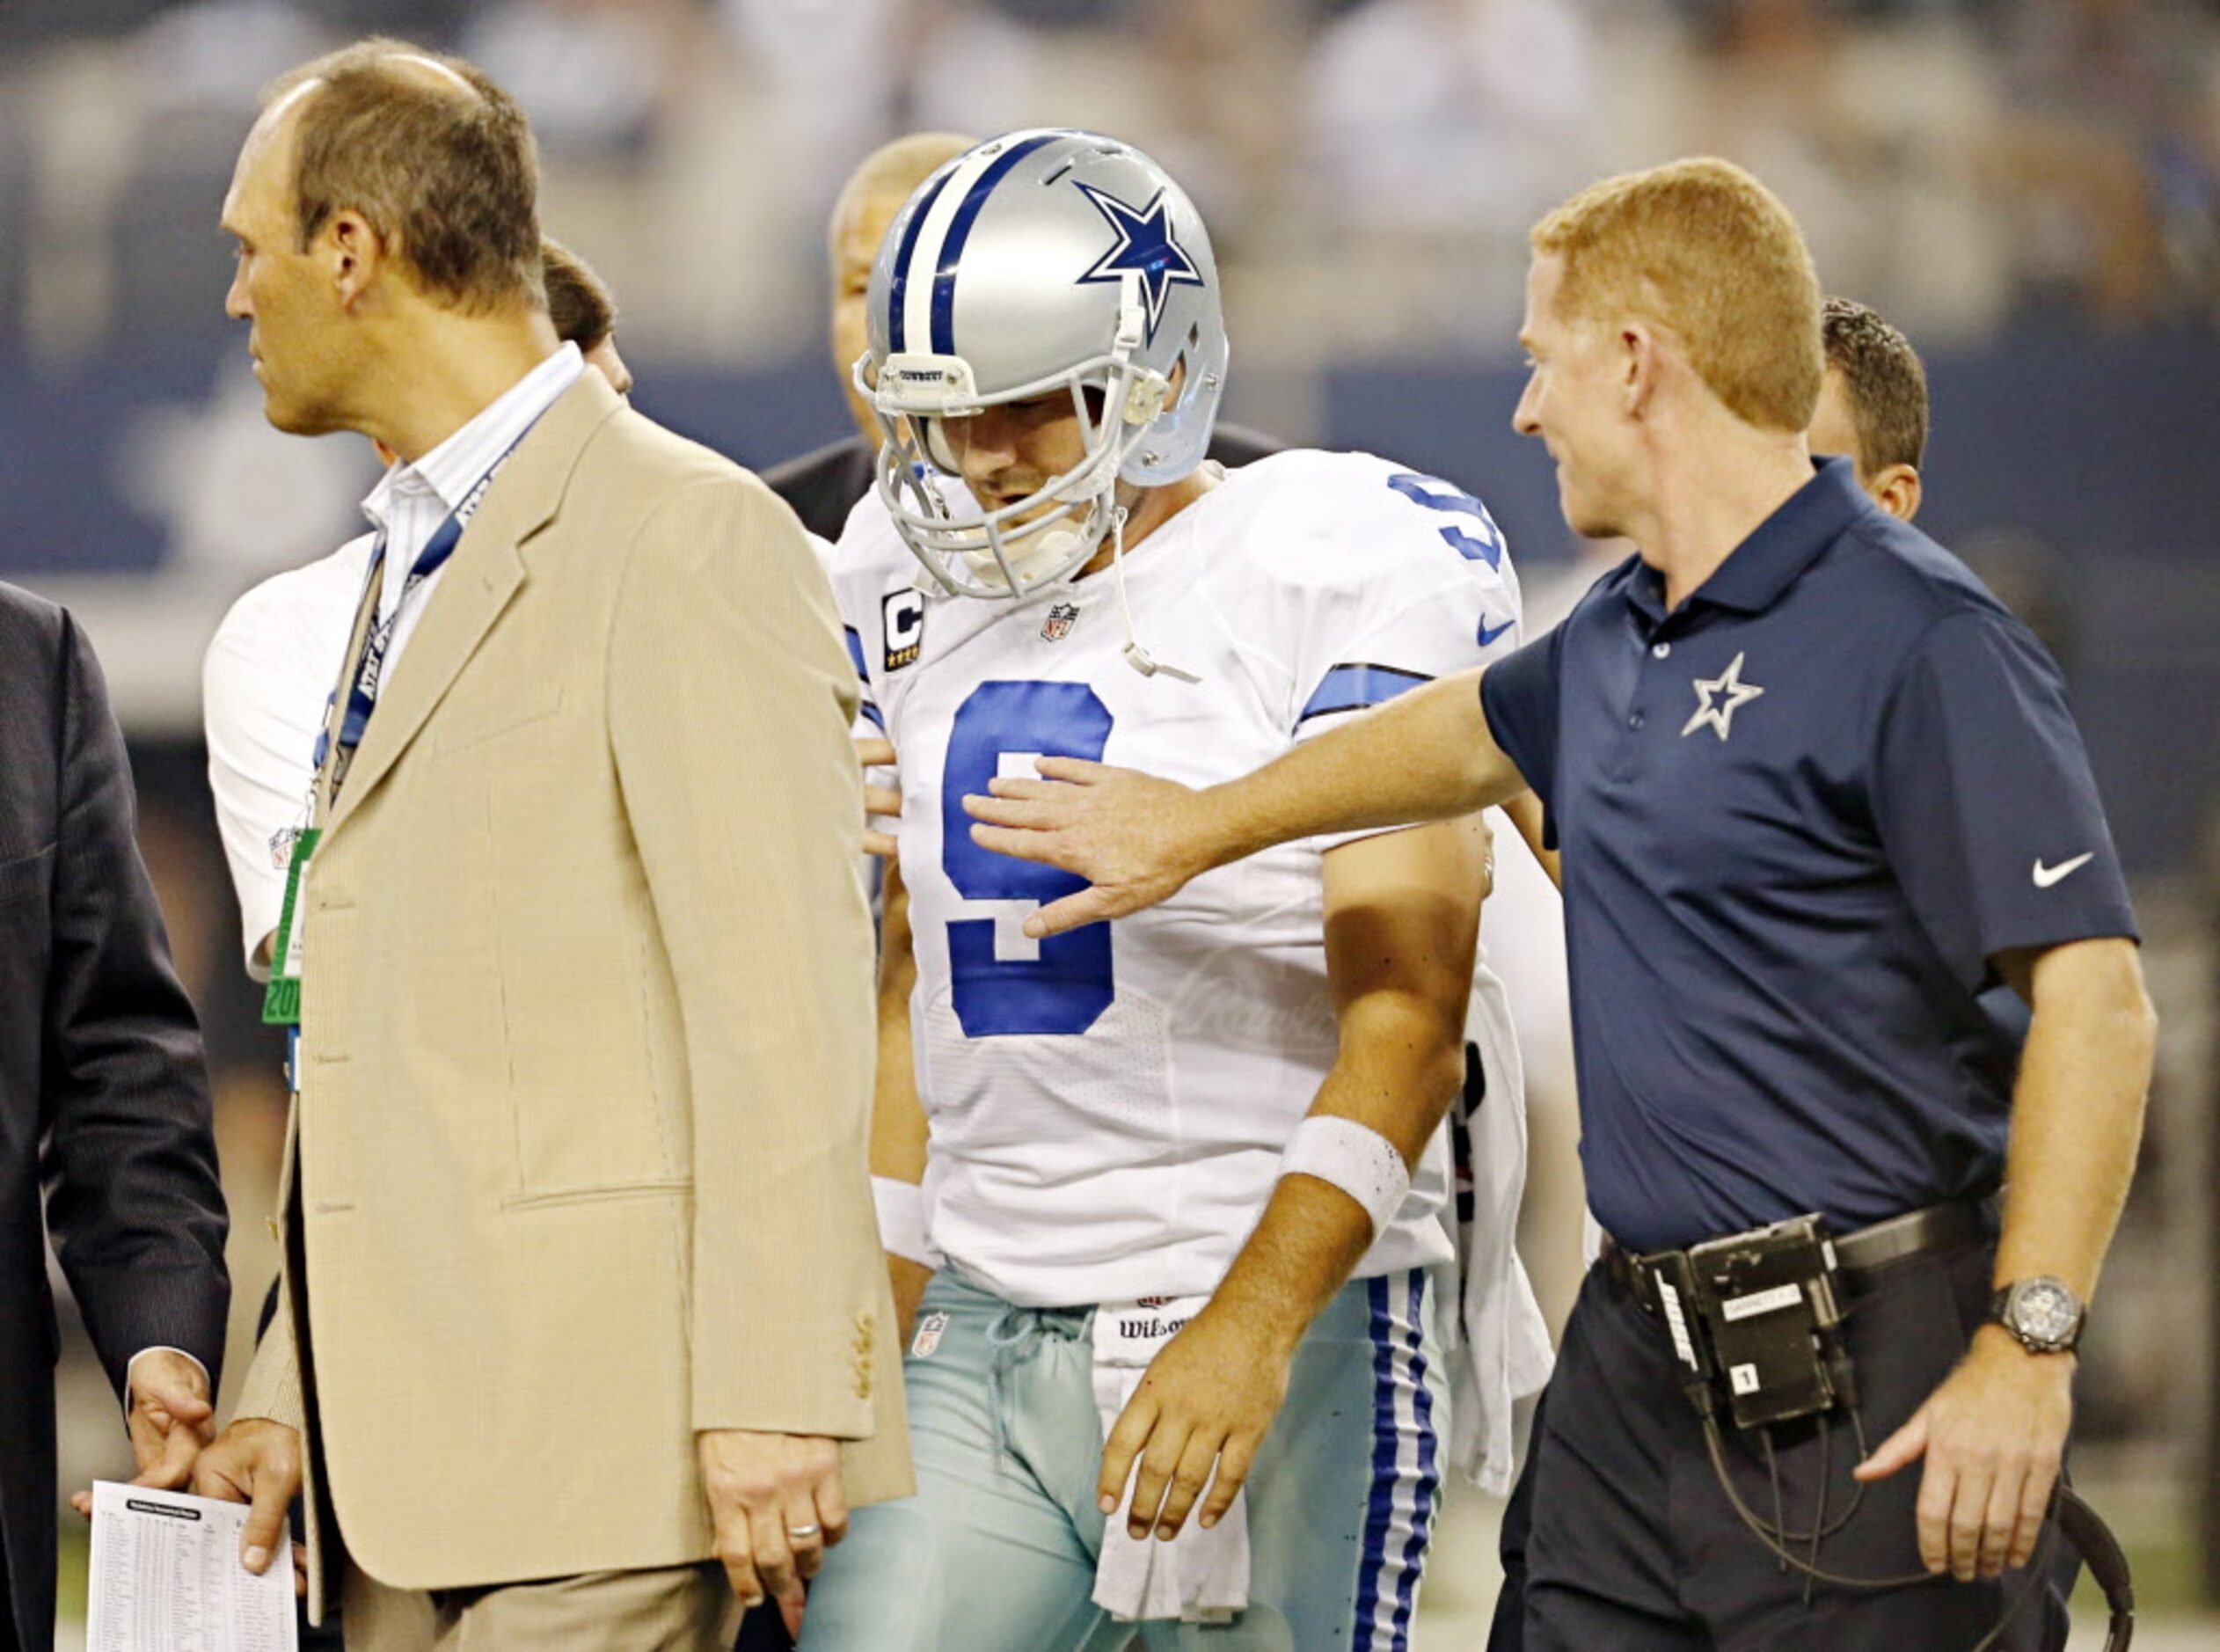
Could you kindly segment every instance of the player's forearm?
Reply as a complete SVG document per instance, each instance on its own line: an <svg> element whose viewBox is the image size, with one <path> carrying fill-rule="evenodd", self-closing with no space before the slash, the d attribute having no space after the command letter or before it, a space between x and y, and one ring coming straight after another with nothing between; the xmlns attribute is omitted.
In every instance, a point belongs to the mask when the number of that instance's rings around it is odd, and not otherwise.
<svg viewBox="0 0 2220 1652"><path fill-rule="evenodd" d="M891 864L883 888L881 937L876 1018L877 1044L869 1150L870 1169L875 1181L916 1188L923 1181L928 1159L930 1124L916 1088L909 1000L916 976L905 893ZM922 1242L922 1235L881 1234L888 1242ZM912 1219L922 1227L922 1211L912 1211Z"/></svg>
<svg viewBox="0 0 2220 1652"><path fill-rule="evenodd" d="M923 1181L929 1145L929 1122L916 1090L908 997L916 971L909 948L906 917L897 925L895 903L890 898L886 909L880 997L877 1010L877 1048L870 1147L871 1173L916 1184Z"/></svg>
<svg viewBox="0 0 2220 1652"><path fill-rule="evenodd" d="M1213 865L1227 864L1282 843L1317 835L1454 818L1503 800L1525 784L1493 738L1479 702L1477 668L1407 692L1238 779L1206 789L1197 795Z"/></svg>
<svg viewBox="0 0 2220 1652"><path fill-rule="evenodd" d="M907 895L895 862L887 862L882 885L881 937L877 1008L878 1045L870 1154L873 1177L914 1186L923 1181L929 1144L929 1123L916 1087L909 1000L916 977ZM888 1248L886 1258L894 1303L896 1330L906 1344L920 1301L934 1271L929 1264L901 1250ZM882 1240L921 1249L924 1240L921 1205L909 1225L916 1230L899 1236L885 1232L886 1213L882 1208Z"/></svg>
<svg viewBox="0 0 2220 1652"><path fill-rule="evenodd" d="M1239 1315L1267 1343L1289 1351L1345 1283L1376 1237L1370 1217L1353 1195L1325 1181L1297 1173L1277 1181L1265 1211L1213 1298L1213 1310ZM1310 1115L1346 1117L1377 1131L1395 1145L1407 1166L1414 1166L1447 1113L1463 1078L1462 1045L1454 1028L1444 1034L1436 1018L1417 1005L1376 1010L1367 1032L1353 1040L1345 1027L1343 1051L1310 1110Z"/></svg>
<svg viewBox="0 0 2220 1652"><path fill-rule="evenodd" d="M2056 1276L2086 1301L2093 1290L2128 1191L2137 1153L2155 1042L2156 1025L2133 943L2121 939L2077 942L2046 952L2034 964L2032 997L2034 1012L2015 1093L2007 1160L2005 1217L1995 1268L1998 1284L2038 1275Z"/></svg>
<svg viewBox="0 0 2220 1652"><path fill-rule="evenodd" d="M888 1252L886 1256L893 1299L896 1334L907 1347L923 1297L935 1271L926 1264Z"/></svg>

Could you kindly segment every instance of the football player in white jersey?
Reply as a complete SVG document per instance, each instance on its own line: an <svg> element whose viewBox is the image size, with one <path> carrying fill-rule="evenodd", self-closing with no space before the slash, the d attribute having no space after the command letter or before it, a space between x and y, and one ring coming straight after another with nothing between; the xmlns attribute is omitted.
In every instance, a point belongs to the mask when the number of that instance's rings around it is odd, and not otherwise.
<svg viewBox="0 0 2220 1652"><path fill-rule="evenodd" d="M1478 1114L1477 1312L1436 1312L1458 1239L1444 1118L1466 1088L1475 940L1490 845L1479 820L1294 845L1192 886L1141 918L1032 944L1019 925L1076 881L975 845L961 800L1046 757L1106 757L1201 784L1238 773L1404 690L1516 647L1518 589L1501 537L1477 498L1367 454L1289 451L1226 473L1203 462L1228 359L1209 241L1186 194L1147 157L1113 139L1066 130L1016 133L975 147L923 184L889 230L871 281L870 346L857 376L886 424L875 493L854 509L831 569L867 702L897 751L905 917L889 910L887 976L908 995L886 1021L874 1167L899 1297L922 1301L906 1365L920 1495L858 1516L812 1592L804 1648L1027 1652L1147 1645L1405 1648L1448 1449L1443 1333L1477 1370L1461 1431L1501 1484L1510 1397L1545 1374L1546 1341L1508 1243L1524 1152L1515 1052L1490 979L1475 1064L1493 1091Z"/></svg>

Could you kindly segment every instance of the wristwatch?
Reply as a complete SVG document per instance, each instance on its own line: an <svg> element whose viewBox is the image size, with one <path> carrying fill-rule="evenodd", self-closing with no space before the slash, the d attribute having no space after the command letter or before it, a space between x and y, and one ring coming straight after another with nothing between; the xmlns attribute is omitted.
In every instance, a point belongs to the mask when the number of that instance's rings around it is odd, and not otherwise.
<svg viewBox="0 0 2220 1652"><path fill-rule="evenodd" d="M1990 1318L2005 1327L2030 1353L2048 1354L2070 1352L2076 1347L2086 1320L2086 1307L2067 1284L2055 1276L2039 1276L2016 1281L1997 1290L1990 1303Z"/></svg>

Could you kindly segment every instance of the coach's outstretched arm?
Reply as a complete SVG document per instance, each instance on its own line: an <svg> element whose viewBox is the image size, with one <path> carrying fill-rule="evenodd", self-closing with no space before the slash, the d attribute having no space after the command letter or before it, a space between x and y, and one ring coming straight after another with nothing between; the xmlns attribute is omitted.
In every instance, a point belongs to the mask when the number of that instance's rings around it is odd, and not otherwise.
<svg viewBox="0 0 2220 1652"><path fill-rule="evenodd" d="M1131 913L1167 898L1195 876L1282 843L1314 835L1453 818L1506 800L1527 784L1491 734L1479 695L1480 667L1412 691L1236 780L1197 791L1143 772L1076 759L1043 757L1036 765L1043 779L997 778L988 796L966 797L975 842L1000 853L1055 865L1089 880L1092 888L1041 907L1024 925L1035 939Z"/></svg>

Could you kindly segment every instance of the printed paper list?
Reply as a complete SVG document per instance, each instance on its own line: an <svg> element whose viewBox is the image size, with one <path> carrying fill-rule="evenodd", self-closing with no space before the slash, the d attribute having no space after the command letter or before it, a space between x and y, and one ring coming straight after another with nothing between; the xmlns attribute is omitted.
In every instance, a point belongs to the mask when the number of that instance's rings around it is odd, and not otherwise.
<svg viewBox="0 0 2220 1652"><path fill-rule="evenodd" d="M291 1546L283 1543L268 1570L259 1578L246 1571L238 1558L246 1506L105 1481L93 1488L93 1525L87 1644L91 1652L293 1652L296 1645Z"/></svg>

